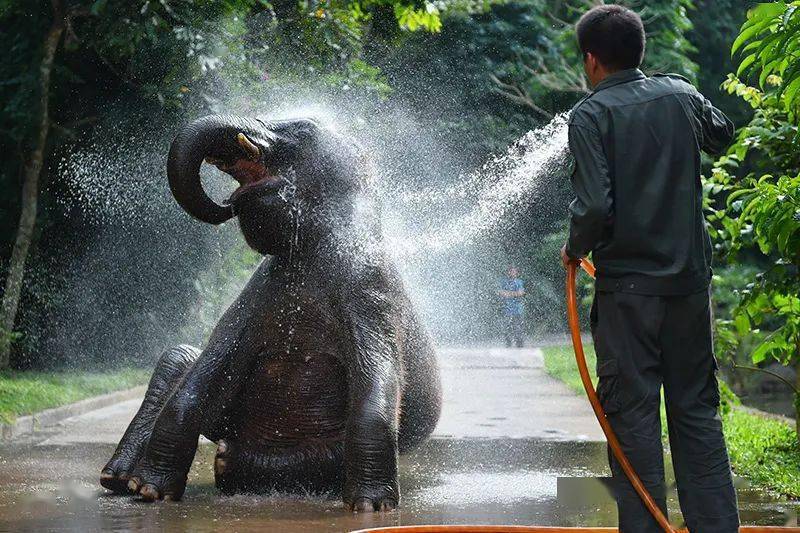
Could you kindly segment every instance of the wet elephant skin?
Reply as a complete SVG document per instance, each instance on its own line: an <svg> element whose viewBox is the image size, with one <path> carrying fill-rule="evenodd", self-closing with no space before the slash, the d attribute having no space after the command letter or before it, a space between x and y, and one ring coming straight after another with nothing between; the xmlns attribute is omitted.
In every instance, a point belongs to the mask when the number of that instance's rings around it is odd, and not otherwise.
<svg viewBox="0 0 800 533"><path fill-rule="evenodd" d="M171 148L168 163L169 184L179 204L196 219L215 224L236 216L247 244L267 257L216 326L203 350L184 345L167 350L158 361L143 403L101 475L101 485L115 492L138 494L143 500L181 499L200 434L218 443L215 471L216 485L225 493L247 492L340 490L346 506L357 511L389 510L400 502L397 474L398 454L415 447L434 430L441 408L441 386L433 347L412 306L395 267L384 249L373 173L362 149L352 140L307 119L272 121L215 115L197 120L181 130ZM203 161L211 162L241 183L225 205L216 204L202 189L198 173Z"/></svg>

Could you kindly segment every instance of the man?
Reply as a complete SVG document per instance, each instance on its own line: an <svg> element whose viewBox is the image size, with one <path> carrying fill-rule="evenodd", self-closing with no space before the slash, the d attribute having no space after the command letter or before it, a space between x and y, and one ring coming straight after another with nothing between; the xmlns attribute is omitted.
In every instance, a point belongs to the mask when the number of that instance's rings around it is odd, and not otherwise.
<svg viewBox="0 0 800 533"><path fill-rule="evenodd" d="M573 109L569 124L569 144L576 161L572 181L576 198L570 205L570 234L561 256L565 265L591 253L597 268L596 292L590 320L597 354L598 395L626 454L657 503L666 512L659 404L663 384L670 441L681 509L691 532L727 533L739 530L736 497L718 413L719 397L713 348L709 295L711 248L702 213L703 198L700 180L700 150L717 154L732 140L733 124L686 80L676 75L645 76L639 69L645 49L645 33L639 15L618 5L601 5L582 16L576 28L585 70L594 90ZM614 459L611 464L622 532L661 532Z"/></svg>
<svg viewBox="0 0 800 533"><path fill-rule="evenodd" d="M513 340L517 348L523 347L523 338L524 332L523 313L524 309L522 298L525 294L524 285L523 281L518 277L519 273L517 268L513 266L509 266L507 272L507 278L501 283L501 289L497 294L503 299L504 307L504 334L506 346L511 348Z"/></svg>

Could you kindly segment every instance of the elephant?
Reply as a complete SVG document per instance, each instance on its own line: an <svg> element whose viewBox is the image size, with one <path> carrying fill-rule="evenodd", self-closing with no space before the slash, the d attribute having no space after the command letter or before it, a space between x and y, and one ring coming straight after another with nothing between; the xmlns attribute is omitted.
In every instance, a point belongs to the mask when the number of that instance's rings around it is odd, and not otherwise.
<svg viewBox="0 0 800 533"><path fill-rule="evenodd" d="M398 455L414 448L433 432L441 412L441 381L433 345L412 304L382 236L375 170L364 150L355 140L313 119L271 120L230 115L212 115L195 120L181 129L171 145L167 163L168 182L174 199L188 214L203 222L217 225L236 217L246 243L265 257L240 294L217 322L203 350L183 344L165 351L157 363L141 405L107 465L101 471L100 485L116 493L137 495L145 501L182 499L200 435L218 444L214 461L215 486L223 493L285 491L302 493L328 491L341 495L346 509L356 512L388 511L399 506ZM203 163L214 165L240 183L227 202L217 203L204 191L199 173Z"/></svg>

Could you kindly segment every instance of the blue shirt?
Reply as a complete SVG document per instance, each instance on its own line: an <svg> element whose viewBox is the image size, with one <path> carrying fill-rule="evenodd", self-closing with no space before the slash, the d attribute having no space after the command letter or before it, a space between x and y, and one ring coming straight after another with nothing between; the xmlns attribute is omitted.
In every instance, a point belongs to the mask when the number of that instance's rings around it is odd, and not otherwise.
<svg viewBox="0 0 800 533"><path fill-rule="evenodd" d="M523 303L521 297L504 297L504 308L506 316L522 316L523 312ZM524 286L523 281L519 278L512 279L508 278L502 282L501 287L502 290L511 292L524 291Z"/></svg>

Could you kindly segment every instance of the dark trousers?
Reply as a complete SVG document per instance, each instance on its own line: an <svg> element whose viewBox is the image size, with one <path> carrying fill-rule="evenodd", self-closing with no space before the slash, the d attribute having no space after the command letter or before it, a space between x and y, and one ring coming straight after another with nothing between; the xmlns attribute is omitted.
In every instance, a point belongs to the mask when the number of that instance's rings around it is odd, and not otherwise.
<svg viewBox="0 0 800 533"><path fill-rule="evenodd" d="M725 533L738 531L737 501L718 411L719 394L712 340L712 329L709 295L705 292L684 296L650 296L612 292L597 292L591 314L591 323L597 356L598 394L611 425L618 437L624 451L646 487L666 514L666 498L660 416L660 392L663 384L672 457L680 504L687 526L692 533ZM620 531L624 533L661 532L615 460L609 456L618 506Z"/></svg>
<svg viewBox="0 0 800 533"><path fill-rule="evenodd" d="M505 315L504 334L505 342L507 347L511 347L513 342L517 348L523 347L524 329L524 323L522 315Z"/></svg>

